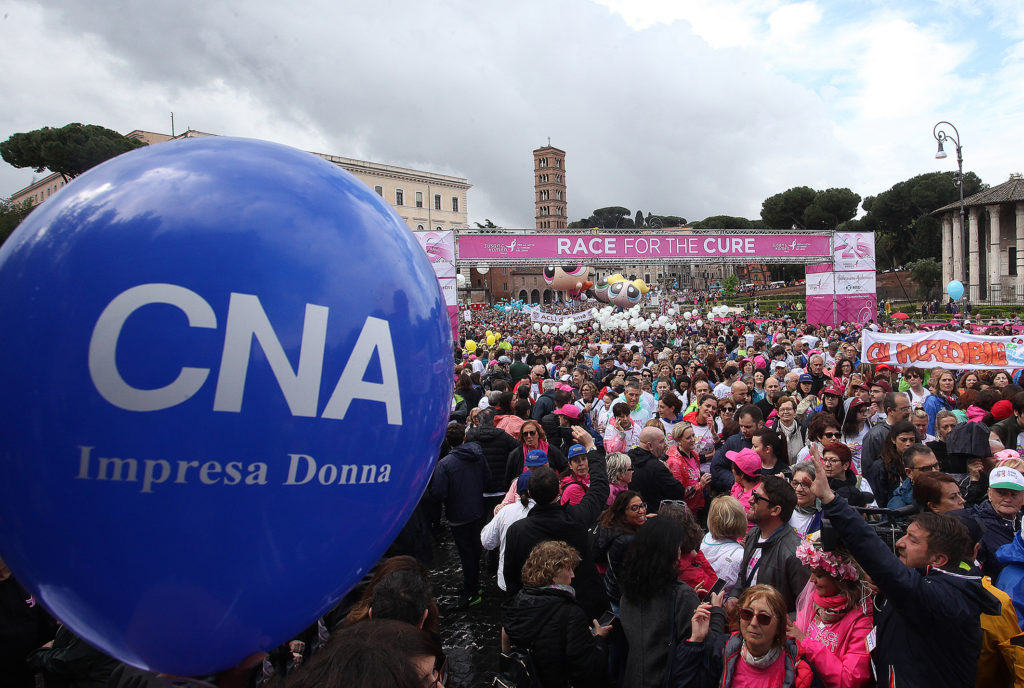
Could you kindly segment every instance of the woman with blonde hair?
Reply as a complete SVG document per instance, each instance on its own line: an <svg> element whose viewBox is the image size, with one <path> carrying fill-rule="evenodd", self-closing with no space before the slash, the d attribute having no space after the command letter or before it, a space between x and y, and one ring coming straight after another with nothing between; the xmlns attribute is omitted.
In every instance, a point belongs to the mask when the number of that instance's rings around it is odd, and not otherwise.
<svg viewBox="0 0 1024 688"><path fill-rule="evenodd" d="M725 593L729 591L738 579L743 553L742 539L746 536L748 522L742 506L733 496L725 495L716 498L712 501L708 513L708 532L704 537L700 545L701 550L719 578L726 581Z"/></svg>

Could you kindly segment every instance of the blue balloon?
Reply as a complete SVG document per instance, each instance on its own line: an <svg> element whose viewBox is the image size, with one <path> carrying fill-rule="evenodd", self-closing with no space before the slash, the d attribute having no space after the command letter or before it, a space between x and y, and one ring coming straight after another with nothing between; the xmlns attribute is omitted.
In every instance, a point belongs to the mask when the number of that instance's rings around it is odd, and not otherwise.
<svg viewBox="0 0 1024 688"><path fill-rule="evenodd" d="M453 371L451 331L441 291L428 259L400 218L370 188L334 164L298 150L259 141L210 137L157 144L114 158L74 180L30 215L0 251L0 390L0 553L17 578L73 631L104 651L138 667L182 675L207 675L290 639L335 603L382 554L411 514L431 474L449 413Z"/></svg>
<svg viewBox="0 0 1024 688"><path fill-rule="evenodd" d="M964 294L964 286L959 280L951 280L947 286L947 292L950 298L957 302Z"/></svg>

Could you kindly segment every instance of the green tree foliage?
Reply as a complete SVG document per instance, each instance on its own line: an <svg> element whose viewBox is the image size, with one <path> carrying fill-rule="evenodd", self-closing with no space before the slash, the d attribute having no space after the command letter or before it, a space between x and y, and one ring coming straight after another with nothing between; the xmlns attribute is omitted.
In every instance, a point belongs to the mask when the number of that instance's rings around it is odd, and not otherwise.
<svg viewBox="0 0 1024 688"><path fill-rule="evenodd" d="M708 217L692 224L692 229L705 229L709 230L722 229L751 229L752 224L750 220L743 218L724 215L717 215Z"/></svg>
<svg viewBox="0 0 1024 688"><path fill-rule="evenodd" d="M835 230L840 224L848 221L856 215L861 197L848 188L831 188L816 193L814 198L804 211L804 225L807 229L818 230Z"/></svg>
<svg viewBox="0 0 1024 688"><path fill-rule="evenodd" d="M27 132L14 134L0 144L0 157L13 166L19 168L31 167L37 172L48 170L61 174L66 181L115 156L146 144L140 141L127 138L115 131L96 125L86 125L72 123L60 128L45 127Z"/></svg>
<svg viewBox="0 0 1024 688"><path fill-rule="evenodd" d="M918 286L918 297L926 300L931 299L941 287L942 269L941 263L933 258L924 258L912 262L908 265L911 277Z"/></svg>
<svg viewBox="0 0 1024 688"><path fill-rule="evenodd" d="M739 286L739 279L735 273L728 275L721 284L726 295L731 295L735 294Z"/></svg>
<svg viewBox="0 0 1024 688"><path fill-rule="evenodd" d="M770 197L763 202L761 216L765 227L775 229L789 229L793 227L810 230L835 230L839 225L852 219L856 214L860 196L847 188L832 188L822 191L816 191L806 186L799 186Z"/></svg>
<svg viewBox="0 0 1024 688"><path fill-rule="evenodd" d="M576 228L580 229L591 228L656 228L683 227L687 222L684 217L672 215L654 215L648 211L646 218L641 210L636 211L635 217L631 217L631 211L625 207L616 206L595 209L589 217L568 223L568 228Z"/></svg>
<svg viewBox="0 0 1024 688"><path fill-rule="evenodd" d="M9 237L21 222L31 211L33 207L31 202L27 200L15 205L10 199L0 199L0 246Z"/></svg>
<svg viewBox="0 0 1024 688"><path fill-rule="evenodd" d="M762 205L761 217L767 228L777 229L806 228L804 217L804 213L815 199L817 192L806 186L800 186L772 196L766 199Z"/></svg>
<svg viewBox="0 0 1024 688"><path fill-rule="evenodd" d="M959 188L953 183L954 172L934 172L916 176L896 184L887 191L865 198L863 205L866 214L859 223L861 231L875 231L877 245L883 250L888 263L895 265L922 258L941 258L941 225L939 219L930 215L935 209L959 200ZM964 175L963 191L966 197L988 188L975 173L967 171Z"/></svg>

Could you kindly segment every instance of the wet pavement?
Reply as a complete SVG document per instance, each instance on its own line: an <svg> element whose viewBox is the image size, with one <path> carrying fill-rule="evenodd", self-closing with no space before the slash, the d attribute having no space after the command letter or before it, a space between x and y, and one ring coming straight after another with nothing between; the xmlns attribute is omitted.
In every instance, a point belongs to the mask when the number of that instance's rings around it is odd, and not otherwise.
<svg viewBox="0 0 1024 688"><path fill-rule="evenodd" d="M435 561L429 575L435 599L440 610L440 632L449 665L449 679L445 688L477 688L490 685L497 669L500 650L500 628L501 606L506 594L496 586L496 565L488 567L489 552L484 551L481 568L481 583L484 590L483 602L467 609L457 609L462 587L461 565L449 530L445 527L433 531Z"/></svg>

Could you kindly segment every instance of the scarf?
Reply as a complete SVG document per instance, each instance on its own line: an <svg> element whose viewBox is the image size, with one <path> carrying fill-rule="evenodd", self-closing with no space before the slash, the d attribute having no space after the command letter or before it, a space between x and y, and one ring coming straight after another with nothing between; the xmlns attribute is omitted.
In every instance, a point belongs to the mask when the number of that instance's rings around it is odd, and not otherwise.
<svg viewBox="0 0 1024 688"><path fill-rule="evenodd" d="M559 591L564 592L568 594L575 600L575 591L572 585L558 584L554 584L554 583L544 587L546 588Z"/></svg>
<svg viewBox="0 0 1024 688"><path fill-rule="evenodd" d="M816 499L814 505L805 507L797 505L794 509L797 513L804 515L813 515L817 513L822 510L822 506L819 500Z"/></svg>
<svg viewBox="0 0 1024 688"><path fill-rule="evenodd" d="M768 652L761 656L757 657L751 654L745 643L742 650L742 657L747 664L758 669L764 669L772 665L778 658L781 651L778 646L772 647Z"/></svg>
<svg viewBox="0 0 1024 688"><path fill-rule="evenodd" d="M812 600L814 607L816 617L825 625L831 625L837 623L850 611L851 607L845 596L838 594L827 597L823 597L815 590L812 596Z"/></svg>
<svg viewBox="0 0 1024 688"><path fill-rule="evenodd" d="M549 445L547 441L542 439L543 440L539 440L537 449L544 451L546 455L549 449ZM524 443L522 447L524 463L528 453L530 451Z"/></svg>

